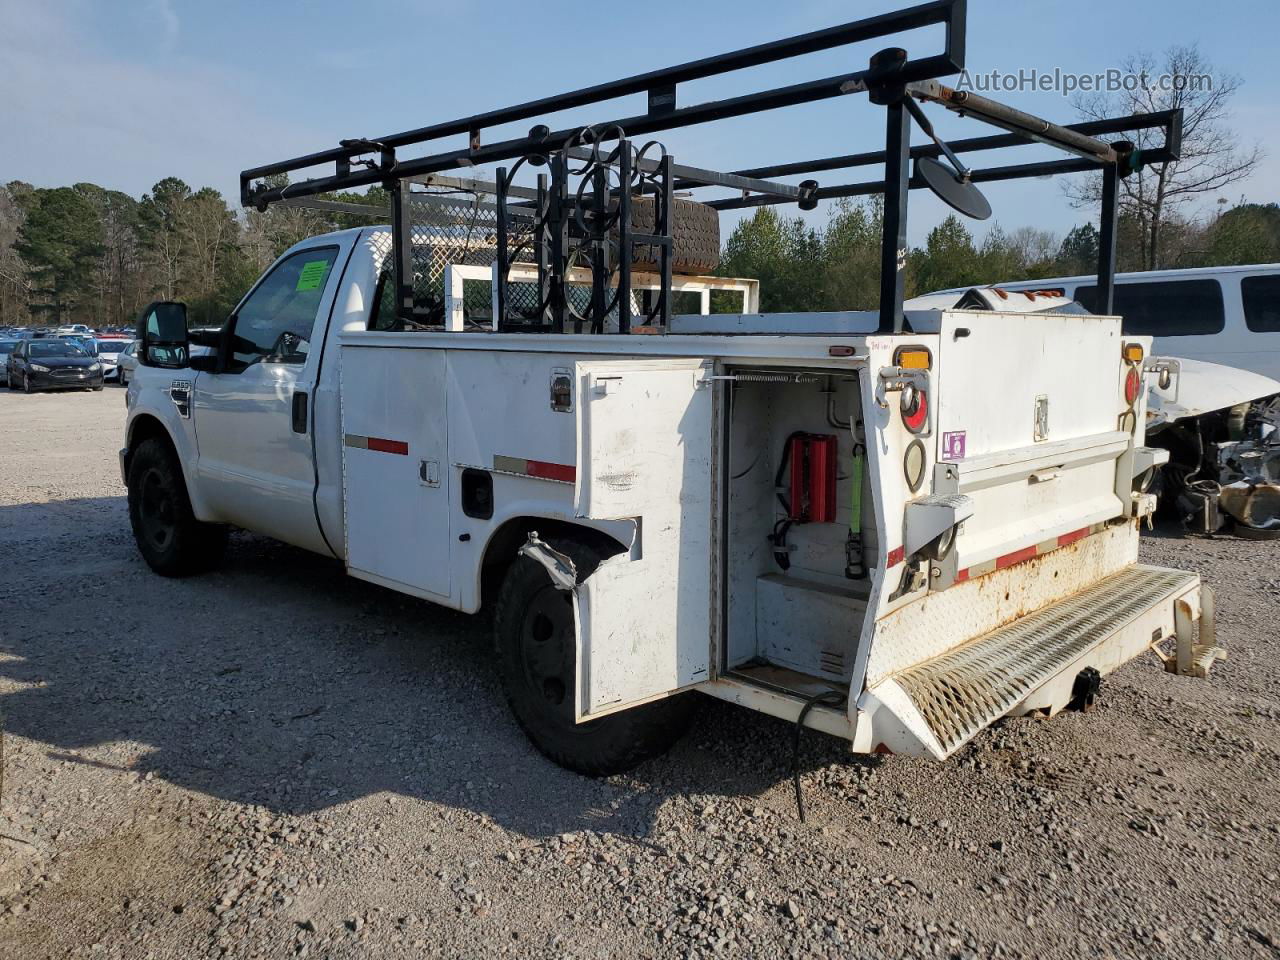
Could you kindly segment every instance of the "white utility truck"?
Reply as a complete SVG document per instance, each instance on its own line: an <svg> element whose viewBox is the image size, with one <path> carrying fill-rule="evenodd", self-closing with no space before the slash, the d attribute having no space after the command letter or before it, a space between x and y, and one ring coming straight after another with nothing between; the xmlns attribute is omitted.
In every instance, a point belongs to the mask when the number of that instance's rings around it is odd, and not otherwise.
<svg viewBox="0 0 1280 960"><path fill-rule="evenodd" d="M390 224L306 239L280 256L220 329L187 330L183 305L157 302L143 311L122 461L135 537L146 561L161 575L191 574L216 563L231 525L341 559L352 576L466 612L493 608L499 668L515 715L536 745L557 762L592 775L621 770L663 749L679 734L693 690L844 737L857 750L947 757L997 718L1090 704L1102 676L1150 649L1178 674L1204 676L1215 659L1212 594L1195 573L1138 564L1138 526L1155 505L1142 488L1161 455L1144 444L1144 376L1168 372L1114 316L996 309L977 294L944 311L903 311L901 268L908 189L926 184L967 213L983 212L975 181L1099 169L1112 191L1134 158L1093 135L1163 124L1176 151L1176 113L1063 128L936 83L963 66L963 3L943 1L487 114L249 170L242 175L246 204L298 203L359 213L323 194L376 182L388 188ZM706 276L718 247L717 210L760 203L800 203L880 189L887 197L879 311L760 315L752 282ZM885 152L729 174L679 165L657 144L634 147L628 136L864 91L889 117ZM875 55L871 69L688 108L675 104L678 83L934 24L945 28L945 52L915 61L896 48ZM958 110L1008 131L956 146L995 150L1035 140L1073 153L1073 159L970 172L936 139L916 100ZM609 124L482 143L484 129L645 91L649 112ZM885 180L827 188L765 178L874 163ZM462 135L458 150L409 159L397 155L407 144ZM445 177L441 171L515 160L490 182ZM1113 272L1114 202L1104 221L1103 287ZM334 173L282 186L279 175L329 163ZM737 313L708 313L712 293L743 298ZM675 189L733 191L707 203L677 199ZM913 121L931 135L931 146L910 147ZM698 313L674 309L691 292L701 300Z"/></svg>

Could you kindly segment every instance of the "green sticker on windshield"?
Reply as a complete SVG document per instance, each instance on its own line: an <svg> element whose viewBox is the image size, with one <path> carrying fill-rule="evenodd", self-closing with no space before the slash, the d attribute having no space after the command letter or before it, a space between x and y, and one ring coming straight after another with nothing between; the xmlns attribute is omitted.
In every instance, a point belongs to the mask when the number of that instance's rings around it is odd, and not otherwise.
<svg viewBox="0 0 1280 960"><path fill-rule="evenodd" d="M307 261L303 266L298 278L296 286L296 291L304 291L317 289L321 287L329 265L327 260Z"/></svg>

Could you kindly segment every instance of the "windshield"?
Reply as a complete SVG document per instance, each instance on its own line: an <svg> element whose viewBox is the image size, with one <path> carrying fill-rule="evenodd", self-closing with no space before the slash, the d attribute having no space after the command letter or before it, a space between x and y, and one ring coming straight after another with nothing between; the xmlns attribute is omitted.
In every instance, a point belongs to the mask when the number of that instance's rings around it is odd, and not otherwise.
<svg viewBox="0 0 1280 960"><path fill-rule="evenodd" d="M30 357L84 357L89 355L80 344L69 341L39 341L30 343Z"/></svg>
<svg viewBox="0 0 1280 960"><path fill-rule="evenodd" d="M121 352L129 341L121 340L96 340L97 352L100 354L116 354Z"/></svg>

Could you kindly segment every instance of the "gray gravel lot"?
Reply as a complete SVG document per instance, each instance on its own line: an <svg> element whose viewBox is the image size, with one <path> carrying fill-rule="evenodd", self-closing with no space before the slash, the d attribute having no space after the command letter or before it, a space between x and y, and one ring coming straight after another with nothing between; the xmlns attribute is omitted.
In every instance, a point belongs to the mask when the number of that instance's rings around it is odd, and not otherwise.
<svg viewBox="0 0 1280 960"><path fill-rule="evenodd" d="M556 768L535 752L509 718L493 668L485 623L346 578L338 564L250 535L236 535L222 571L182 582L152 576L133 548L116 460L123 420L123 391L24 396L0 390L0 699L5 718L3 797L0 801L0 957L76 957L747 956L934 957L1280 957L1280 761L1280 563L1280 544L1148 537L1146 559L1198 570L1218 589L1221 636L1232 656L1208 682L1168 677L1146 659L1109 678L1095 711L1000 724L950 762L849 756L838 741L808 732L802 754L809 823L797 823L788 775L791 729L783 723L711 701L674 751L626 776L595 782Z"/></svg>

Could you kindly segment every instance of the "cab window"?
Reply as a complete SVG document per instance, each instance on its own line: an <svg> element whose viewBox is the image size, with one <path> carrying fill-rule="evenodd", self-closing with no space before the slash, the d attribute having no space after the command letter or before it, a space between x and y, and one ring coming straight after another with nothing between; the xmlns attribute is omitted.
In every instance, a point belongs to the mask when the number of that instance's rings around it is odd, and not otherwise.
<svg viewBox="0 0 1280 960"><path fill-rule="evenodd" d="M236 313L231 371L240 371L257 362L302 364L306 361L321 300L338 254L338 247L322 247L300 251L281 261L251 293Z"/></svg>

